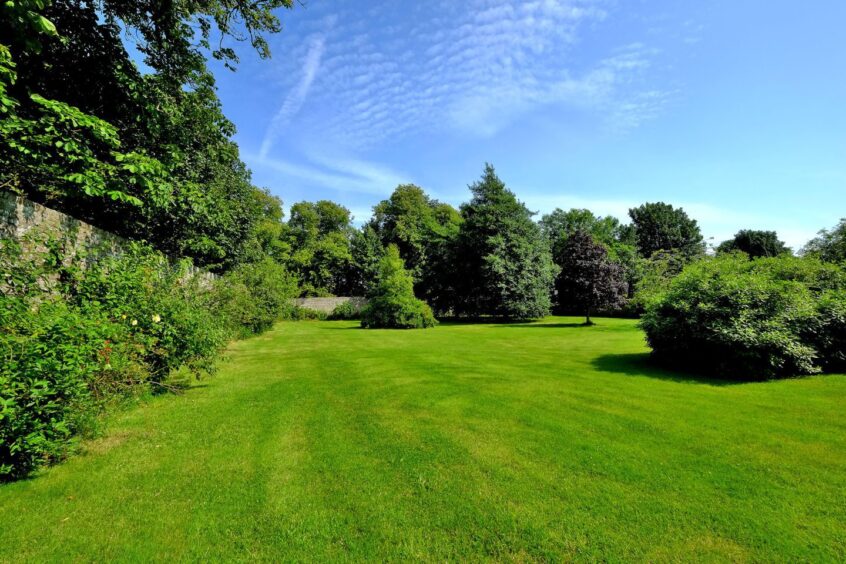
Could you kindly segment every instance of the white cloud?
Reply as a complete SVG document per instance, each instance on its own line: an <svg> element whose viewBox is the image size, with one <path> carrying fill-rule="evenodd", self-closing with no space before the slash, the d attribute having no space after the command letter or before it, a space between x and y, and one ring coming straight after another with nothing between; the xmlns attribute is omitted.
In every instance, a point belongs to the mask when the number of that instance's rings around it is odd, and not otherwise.
<svg viewBox="0 0 846 564"><path fill-rule="evenodd" d="M587 54L575 52L584 29L606 19L605 0L472 0L464 3L445 2L432 12L423 11L413 25L361 25L361 15L349 14L336 19L331 29L320 31L327 37L319 74L292 87L290 108L298 109L312 79L316 82L310 105L321 111L302 115L297 124L314 146L323 145L358 150L423 131L456 130L467 136L491 136L533 109L550 104L560 104L595 113L617 129L629 129L656 115L668 95L657 88L639 85L658 53L646 45L634 42L609 53ZM273 122L284 122L290 114L287 101ZM281 78L297 74L292 68L277 68ZM261 155L267 156L273 141L266 138ZM305 46L294 49L294 60L301 60Z"/></svg>
<svg viewBox="0 0 846 564"><path fill-rule="evenodd" d="M244 158L253 168L267 168L288 177L294 178L311 186L331 189L343 193L357 193L384 196L390 194L398 184L410 182L409 177L380 165L352 158L330 158L323 156L316 156L310 159L310 164L295 164L286 160L246 154Z"/></svg>
<svg viewBox="0 0 846 564"><path fill-rule="evenodd" d="M260 156L266 157L273 144L281 133L282 129L301 108L305 102L320 65L325 46L325 37L316 35L312 40L302 68L302 76L299 82L288 95L272 119L266 130L260 151Z"/></svg>

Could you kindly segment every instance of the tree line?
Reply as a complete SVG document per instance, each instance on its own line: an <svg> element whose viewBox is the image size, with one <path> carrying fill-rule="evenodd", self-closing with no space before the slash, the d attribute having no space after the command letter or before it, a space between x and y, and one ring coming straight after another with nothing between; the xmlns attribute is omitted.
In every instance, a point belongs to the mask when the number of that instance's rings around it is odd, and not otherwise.
<svg viewBox="0 0 846 564"><path fill-rule="evenodd" d="M491 165L486 165L480 179L469 186L471 199L457 209L429 197L423 189L412 184L399 185L390 196L373 207L373 216L359 228L354 228L351 214L341 205L328 201L294 203L289 221L281 228L278 258L300 277L303 295L367 295L378 278L378 263L388 245L395 245L413 280L415 296L426 301L439 316L496 316L530 320L553 312L586 314L623 309L633 314L640 313L650 294L658 291L687 265L707 256L707 248L699 226L683 209L661 202L646 203L629 211L630 224L583 209L555 210L535 221L534 214L506 187ZM712 250L718 255L740 252L751 258L785 256L792 252L774 231L742 229L732 239L722 242ZM803 254L820 256L832 261L842 260L843 222L831 232L825 230L803 250Z"/></svg>

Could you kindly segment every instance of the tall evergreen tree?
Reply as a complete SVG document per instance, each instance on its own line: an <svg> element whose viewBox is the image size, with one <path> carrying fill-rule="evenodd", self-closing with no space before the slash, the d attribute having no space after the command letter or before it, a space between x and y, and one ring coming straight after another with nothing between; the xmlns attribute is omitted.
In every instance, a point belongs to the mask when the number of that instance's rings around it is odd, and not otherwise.
<svg viewBox="0 0 846 564"><path fill-rule="evenodd" d="M539 227L532 219L533 213L508 190L491 165L486 163L482 178L469 187L473 195L471 201L460 208L463 219L456 244L455 264L456 296L454 306L455 313L461 315L493 315L516 319L530 319L548 315L551 305L550 292L557 269Z"/></svg>

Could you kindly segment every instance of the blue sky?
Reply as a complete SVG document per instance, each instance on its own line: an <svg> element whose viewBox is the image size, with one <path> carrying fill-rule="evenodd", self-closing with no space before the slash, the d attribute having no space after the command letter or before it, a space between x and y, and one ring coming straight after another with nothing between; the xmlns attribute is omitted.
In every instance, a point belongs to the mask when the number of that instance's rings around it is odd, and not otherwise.
<svg viewBox="0 0 846 564"><path fill-rule="evenodd" d="M846 214L846 32L846 4L843 0L785 1L554 0L380 1L359 2L308 0L282 15L286 29L271 40L273 59L264 62L242 48L242 63L236 73L215 69L225 114L239 127L236 139L258 185L267 187L288 205L301 200L332 199L350 208L359 222L399 183L414 182L438 199L457 205L468 199L467 185L479 177L485 160L493 163L502 179L532 209L544 213L556 207L582 207L625 219L628 207L659 199L685 208L718 243L741 228L775 229L794 248Z"/></svg>

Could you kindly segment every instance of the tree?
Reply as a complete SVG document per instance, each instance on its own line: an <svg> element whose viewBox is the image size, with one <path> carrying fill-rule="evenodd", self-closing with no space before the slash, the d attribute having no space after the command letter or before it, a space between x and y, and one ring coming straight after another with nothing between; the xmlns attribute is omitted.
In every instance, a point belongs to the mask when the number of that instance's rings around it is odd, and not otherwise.
<svg viewBox="0 0 846 564"><path fill-rule="evenodd" d="M461 219L458 213L453 207L429 198L421 188L412 184L404 184L397 187L388 199L382 201L374 207L374 214L370 224L379 236L384 246L396 244L401 256L412 273L416 283L420 283L430 271L430 261L437 245L445 238L455 238Z"/></svg>
<svg viewBox="0 0 846 564"><path fill-rule="evenodd" d="M307 295L319 295L343 293L347 285L345 277L349 271L352 258L350 245L353 229L351 225L351 215L348 209L331 201L323 200L315 203L307 202L298 202L291 207L287 233L292 250L291 257L291 269L300 277L303 293Z"/></svg>
<svg viewBox="0 0 846 564"><path fill-rule="evenodd" d="M563 249L569 237L578 231L588 232L595 241L605 246L610 260L622 267L629 292L635 288L642 271L642 261L639 257L635 245L634 231L631 226L621 224L619 220L611 216L601 217L586 209L571 209L567 211L557 208L552 212L544 216L540 222L541 229L549 243L554 261L559 268L563 267L562 261Z"/></svg>
<svg viewBox="0 0 846 564"><path fill-rule="evenodd" d="M197 68L204 68L206 52L210 51L213 58L222 61L232 70L239 60L233 48L224 46L225 39L248 40L261 58L270 57L270 50L264 34L281 32L281 22L273 10L293 7L293 0L205 0L201 2L190 0L172 0L164 3L159 0L99 0L95 4L108 23L121 22L123 27L137 31L134 35L137 49L145 56L145 63L177 84L183 84ZM212 48L212 36L219 41L217 48Z"/></svg>
<svg viewBox="0 0 846 564"><path fill-rule="evenodd" d="M378 282L369 297L369 301L362 311L361 326L365 328L425 328L434 326L436 321L428 305L414 296L412 276L405 268L396 245L390 245L380 263Z"/></svg>
<svg viewBox="0 0 846 564"><path fill-rule="evenodd" d="M350 243L351 260L349 266L349 272L346 277L346 285L344 293L351 296L362 296L370 294L378 277L380 264L384 254L384 249L378 236L371 226L367 225L361 229L354 231Z"/></svg>
<svg viewBox="0 0 846 564"><path fill-rule="evenodd" d="M580 230L590 233L595 240L604 244L609 247L619 243L632 243L623 239L628 233L616 218L609 216L601 217L593 214L590 210L574 208L566 211L557 208L549 214L544 215L540 222L541 229L544 235L549 241L553 252L553 256L557 256L569 236Z"/></svg>
<svg viewBox="0 0 846 564"><path fill-rule="evenodd" d="M486 164L482 178L469 187L473 195L471 201L461 206L461 214L464 220L460 227L455 249L453 278L455 289L454 312L460 315L493 315L516 319L530 319L547 315L551 306L550 291L557 271L538 225L532 219L533 215L501 181L490 164Z"/></svg>
<svg viewBox="0 0 846 564"><path fill-rule="evenodd" d="M269 55L264 34L280 31L279 19L271 10L292 5L291 0L260 0L253 2L214 0L204 2L136 0L21 0L0 5L0 36L10 49L0 48L0 105L13 104L14 112L1 112L0 185L105 229L133 239L144 239L167 254L192 257L197 264L221 272L249 259L256 246L250 241L261 221L261 206L255 206L257 192L231 138L235 127L222 114L213 79L205 66L207 53L233 67L236 53L223 42L248 38L261 57ZM123 41L134 41L152 72L145 75L137 68ZM211 49L210 36L221 39L218 49Z"/></svg>
<svg viewBox="0 0 846 564"><path fill-rule="evenodd" d="M776 231L748 230L744 229L737 232L734 237L721 243L716 250L719 253L724 253L737 251L741 251L747 254L750 258L771 257L791 252L785 243L779 240Z"/></svg>
<svg viewBox="0 0 846 564"><path fill-rule="evenodd" d="M687 257L692 258L704 253L705 245L697 222L689 217L682 208L677 208L662 202L656 203L647 203L629 210L634 230L635 243L640 254L643 258L648 258L658 251L664 251L677 250Z"/></svg>
<svg viewBox="0 0 846 564"><path fill-rule="evenodd" d="M821 230L815 238L808 242L801 252L805 255L812 256L828 262L846 262L846 218L843 218L835 227L830 230Z"/></svg>
<svg viewBox="0 0 846 564"><path fill-rule="evenodd" d="M562 271L558 278L557 287L558 296L562 303L581 310L585 313L586 318L585 325L591 325L591 312L603 308L615 308L624 304L627 288L622 268L608 259L608 253L605 247L599 243L586 231L578 230L567 239L561 253L561 265Z"/></svg>

